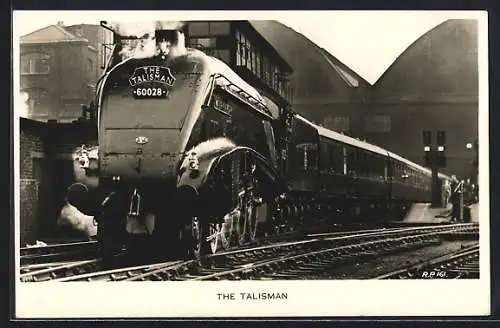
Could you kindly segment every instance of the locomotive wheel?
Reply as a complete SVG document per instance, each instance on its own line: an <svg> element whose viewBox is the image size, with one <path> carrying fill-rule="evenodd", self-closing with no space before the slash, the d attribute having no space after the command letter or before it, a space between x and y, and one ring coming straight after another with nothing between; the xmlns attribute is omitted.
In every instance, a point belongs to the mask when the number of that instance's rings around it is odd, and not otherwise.
<svg viewBox="0 0 500 328"><path fill-rule="evenodd" d="M249 206L250 210L251 213L250 213L248 218L249 234L250 241L255 242L257 238L257 233L258 219L257 215L259 207L255 206Z"/></svg>
<svg viewBox="0 0 500 328"><path fill-rule="evenodd" d="M245 243L246 239L246 229L247 225L248 209L249 208L248 204L244 204L241 209L241 214L238 220L238 224L237 225L238 229L238 233L237 240L239 246L243 245Z"/></svg>
<svg viewBox="0 0 500 328"><path fill-rule="evenodd" d="M230 216L226 222L226 220L223 222L218 224L220 227L220 239L219 237L221 247L225 250L229 249L231 245L231 241L233 229L233 224L234 224L233 220L233 215L230 215Z"/></svg>
<svg viewBox="0 0 500 328"><path fill-rule="evenodd" d="M219 241L221 240L220 235L221 237L221 224L215 223L210 223L208 226L208 234L207 239L209 239L207 242L209 243L211 252L213 254L215 254L218 248Z"/></svg>
<svg viewBox="0 0 500 328"><path fill-rule="evenodd" d="M195 216L192 218L190 223L185 225L184 234L188 237L186 241L187 252L189 257L195 260L200 260L202 256L212 253L213 255L218 249L220 244L225 245L221 241L221 232L220 230L221 224L209 223L211 224L204 224L203 220Z"/></svg>
<svg viewBox="0 0 500 328"><path fill-rule="evenodd" d="M189 250L189 254L194 260L199 260L203 254L203 251L205 247L206 243L203 237L203 227L201 222L198 217L192 217L190 227L191 236L191 240L188 246Z"/></svg>

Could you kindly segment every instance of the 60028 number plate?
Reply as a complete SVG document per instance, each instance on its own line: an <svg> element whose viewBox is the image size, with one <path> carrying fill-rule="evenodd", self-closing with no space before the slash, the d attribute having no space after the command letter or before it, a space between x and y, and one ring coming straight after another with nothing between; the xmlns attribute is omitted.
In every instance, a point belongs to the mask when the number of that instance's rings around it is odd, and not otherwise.
<svg viewBox="0 0 500 328"><path fill-rule="evenodd" d="M164 98L168 95L168 91L166 88L157 86L158 87L137 87L132 90L133 94L135 98L141 98L139 99L148 98Z"/></svg>

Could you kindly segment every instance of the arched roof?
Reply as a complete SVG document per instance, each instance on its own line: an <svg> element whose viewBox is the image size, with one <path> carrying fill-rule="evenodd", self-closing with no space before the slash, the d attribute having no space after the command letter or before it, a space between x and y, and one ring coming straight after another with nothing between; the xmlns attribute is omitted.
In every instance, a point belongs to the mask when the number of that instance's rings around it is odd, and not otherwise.
<svg viewBox="0 0 500 328"><path fill-rule="evenodd" d="M423 35L410 45L390 66L373 86L374 100L437 100L443 101L460 98L460 100L477 98L478 90L478 71L477 48L478 27L477 20L453 19L442 23Z"/></svg>

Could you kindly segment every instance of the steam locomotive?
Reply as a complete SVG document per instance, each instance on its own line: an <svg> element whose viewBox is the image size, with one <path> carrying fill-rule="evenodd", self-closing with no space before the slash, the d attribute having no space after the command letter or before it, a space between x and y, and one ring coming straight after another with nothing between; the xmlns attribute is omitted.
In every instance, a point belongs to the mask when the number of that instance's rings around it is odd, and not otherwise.
<svg viewBox="0 0 500 328"><path fill-rule="evenodd" d="M318 126L287 109L274 116L261 94L229 68L225 63L198 50L184 47L181 30L158 31L150 40L156 46L142 45L132 56L118 60L113 55L106 73L99 81L97 103L98 144L91 159L82 149L76 159L89 175L94 174L99 180L89 185L87 176L76 182L88 186L96 201L93 211L98 227L98 239L104 250L114 250L127 244L127 249L139 248L144 252L180 251L183 256L199 259L201 255L251 243L263 236L301 230L307 226L318 223L376 220L381 221L399 218L411 203L430 201L431 174L429 170L381 148ZM117 48L114 54L123 53L123 49ZM440 180L449 178L440 173ZM155 49L150 54L143 49Z"/></svg>

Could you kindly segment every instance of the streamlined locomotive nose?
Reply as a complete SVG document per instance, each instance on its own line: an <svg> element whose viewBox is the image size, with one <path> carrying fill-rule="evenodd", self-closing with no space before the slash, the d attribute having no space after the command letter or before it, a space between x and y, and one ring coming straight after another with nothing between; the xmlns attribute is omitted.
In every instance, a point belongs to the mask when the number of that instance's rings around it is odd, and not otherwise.
<svg viewBox="0 0 500 328"><path fill-rule="evenodd" d="M170 178L175 176L177 164L181 158L182 154L180 147L180 133L179 129L125 129L106 129L102 139L102 153L101 170L103 176L119 176L129 179L137 179L150 178L155 179Z"/></svg>

